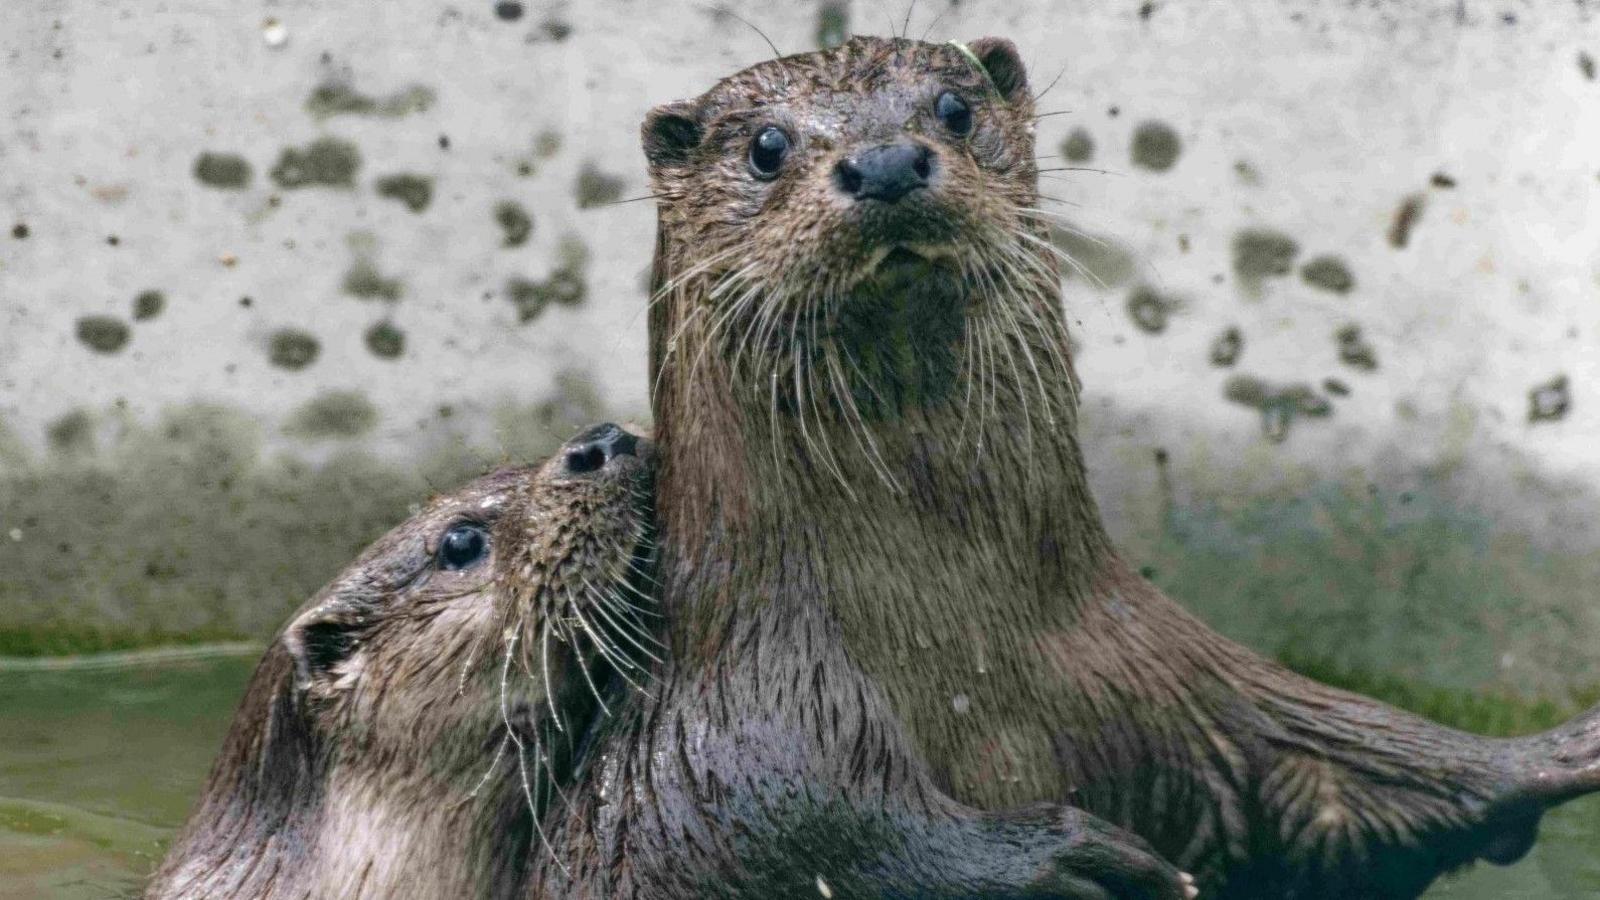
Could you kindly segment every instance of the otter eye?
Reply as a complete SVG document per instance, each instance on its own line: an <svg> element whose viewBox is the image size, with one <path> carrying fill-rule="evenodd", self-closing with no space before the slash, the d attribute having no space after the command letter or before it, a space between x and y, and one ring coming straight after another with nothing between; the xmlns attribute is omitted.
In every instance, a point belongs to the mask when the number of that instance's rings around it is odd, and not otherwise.
<svg viewBox="0 0 1600 900"><path fill-rule="evenodd" d="M453 526L445 533L440 543L438 554L438 566L445 570L463 570L480 562L487 554L489 543L488 531L481 525L473 523L462 523Z"/></svg>
<svg viewBox="0 0 1600 900"><path fill-rule="evenodd" d="M964 100L953 92L945 91L939 95L935 102L934 110L936 115L951 132L959 136L964 136L971 131L973 122L970 108Z"/></svg>
<svg viewBox="0 0 1600 900"><path fill-rule="evenodd" d="M784 131L774 126L769 126L762 129L752 141L749 152L749 164L752 171L758 178L769 179L776 176L790 147L789 138Z"/></svg>

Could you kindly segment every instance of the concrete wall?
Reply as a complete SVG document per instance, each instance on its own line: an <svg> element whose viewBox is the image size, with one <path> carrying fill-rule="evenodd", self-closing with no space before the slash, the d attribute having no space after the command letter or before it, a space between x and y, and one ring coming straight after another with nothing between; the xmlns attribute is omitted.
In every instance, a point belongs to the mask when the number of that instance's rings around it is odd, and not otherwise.
<svg viewBox="0 0 1600 900"><path fill-rule="evenodd" d="M534 454L586 420L645 412L643 300L652 226L650 202L605 204L645 193L636 123L651 104L689 95L772 51L736 17L694 4L634 2L29 0L0 7L0 648L262 633L420 495L497 459ZM1039 147L1077 170L1046 173L1046 192L1077 234L1061 236L1089 273L1066 281L1087 392L1087 445L1106 514L1136 561L1216 624L1262 648L1451 687L1520 689L1557 697L1593 683L1600 658L1600 535L1594 514L1600 475L1600 25L1585 2L1025 2L924 0L910 15L911 31L942 39L1004 34L1021 44L1044 98ZM900 26L904 2L734 4L786 53L811 48L839 27L879 34Z"/></svg>

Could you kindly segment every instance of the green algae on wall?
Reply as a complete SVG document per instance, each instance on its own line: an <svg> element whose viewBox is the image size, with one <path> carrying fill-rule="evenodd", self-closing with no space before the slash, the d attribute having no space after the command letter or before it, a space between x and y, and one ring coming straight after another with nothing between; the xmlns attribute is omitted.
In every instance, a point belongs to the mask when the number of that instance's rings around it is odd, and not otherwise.
<svg viewBox="0 0 1600 900"><path fill-rule="evenodd" d="M1600 661L1600 619L1587 600L1600 576L1600 554L1563 554L1542 550L1496 526L1491 514L1461 506L1428 480L1411 492L1387 492L1357 481L1313 480L1308 484L1265 489L1211 483L1198 464L1175 474L1161 470L1159 484L1183 483L1184 502L1157 497L1159 511L1122 545L1156 583L1222 633L1321 679L1366 692L1410 697L1403 704L1445 719L1446 706L1476 695L1485 706L1451 713L1480 724L1534 725L1546 719L1493 719L1524 703L1545 702L1570 713L1593 695Z"/></svg>
<svg viewBox="0 0 1600 900"><path fill-rule="evenodd" d="M365 545L407 516L414 504L499 464L537 460L581 426L603 418L603 410L585 380L569 373L549 400L493 409L497 446L476 448L456 439L444 441L415 461L389 461L349 448L316 466L294 453L265 453L262 424L242 411L200 404L170 410L149 426L122 418L110 444L94 452L60 452L35 460L0 426L0 544L7 564L0 566L0 655L99 651L177 642L269 637L291 611L352 560ZM364 398L328 396L299 411L285 429L319 436L364 432L376 416ZM97 414L85 413L74 431L91 429Z"/></svg>

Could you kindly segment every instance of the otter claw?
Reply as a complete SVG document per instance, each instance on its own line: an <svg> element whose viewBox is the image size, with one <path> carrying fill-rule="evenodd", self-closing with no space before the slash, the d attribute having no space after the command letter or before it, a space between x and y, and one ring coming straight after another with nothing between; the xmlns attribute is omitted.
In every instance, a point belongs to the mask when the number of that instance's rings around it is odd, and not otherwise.
<svg viewBox="0 0 1600 900"><path fill-rule="evenodd" d="M1186 872L1179 872L1179 878L1182 883L1184 892L1185 900L1194 900L1199 894L1199 889L1195 884L1195 880L1193 876Z"/></svg>

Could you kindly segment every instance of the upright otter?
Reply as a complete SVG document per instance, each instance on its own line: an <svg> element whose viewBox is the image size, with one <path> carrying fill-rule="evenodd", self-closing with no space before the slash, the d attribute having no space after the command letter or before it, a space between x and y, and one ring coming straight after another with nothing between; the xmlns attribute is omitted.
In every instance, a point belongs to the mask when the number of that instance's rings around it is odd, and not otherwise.
<svg viewBox="0 0 1600 900"><path fill-rule="evenodd" d="M635 563L649 547L649 448L646 442L610 424L586 431L541 467L503 469L437 499L375 543L296 614L268 650L253 676L201 798L148 889L147 898L288 898L507 897L519 892L539 813L568 768L574 744L610 692L609 683L639 666L627 653L646 635L635 595Z"/></svg>
<svg viewBox="0 0 1600 900"><path fill-rule="evenodd" d="M943 789L980 808L1066 799L1140 833L1217 897L1415 897L1440 873L1480 858L1509 863L1527 850L1544 808L1600 787L1600 713L1537 737L1495 741L1451 730L1361 697L1309 682L1211 632L1128 568L1111 546L1088 488L1076 434L1077 394L1046 213L1038 209L1033 100L1016 48L997 38L961 46L859 37L836 49L764 62L723 80L699 98L654 109L642 128L659 217L651 327L653 400L662 456L657 495L662 587L677 675L722 704L689 709L668 699L647 708L641 746L679 749L734 725L726 708L802 701L809 690L820 714L814 746L856 746L892 713ZM724 789L718 771L637 756L613 770L634 777L677 777L714 796ZM836 667L809 672L791 665L795 646L837 635ZM608 826L626 828L626 803ZM865 673L835 684L837 670Z"/></svg>

